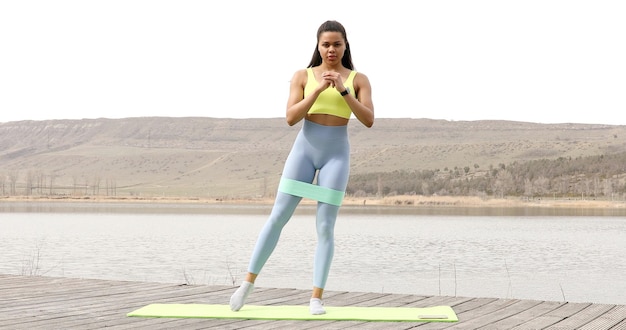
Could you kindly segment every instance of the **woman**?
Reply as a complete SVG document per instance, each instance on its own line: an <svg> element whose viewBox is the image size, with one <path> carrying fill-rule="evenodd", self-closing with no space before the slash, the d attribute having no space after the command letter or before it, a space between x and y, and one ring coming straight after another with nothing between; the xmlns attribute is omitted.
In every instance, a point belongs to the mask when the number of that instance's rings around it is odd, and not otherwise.
<svg viewBox="0 0 626 330"><path fill-rule="evenodd" d="M275 203L269 218L261 231L253 253L245 280L229 300L232 311L238 311L254 288L255 279L276 246L282 229L291 217L301 199L305 197L317 200L316 228L318 237L318 244L315 251L313 290L310 302L310 313L316 315L325 313L321 299L328 275L334 251L334 227L339 208L347 185L349 174L349 148L347 125L352 113L366 127L373 126L374 116L370 82L365 75L354 71L349 44L344 27L337 21L327 21L320 26L317 33L317 44L309 66L296 72L291 81L286 114L287 123L292 126L304 119L303 127L299 133L285 164ZM312 184L317 173L317 185Z"/></svg>

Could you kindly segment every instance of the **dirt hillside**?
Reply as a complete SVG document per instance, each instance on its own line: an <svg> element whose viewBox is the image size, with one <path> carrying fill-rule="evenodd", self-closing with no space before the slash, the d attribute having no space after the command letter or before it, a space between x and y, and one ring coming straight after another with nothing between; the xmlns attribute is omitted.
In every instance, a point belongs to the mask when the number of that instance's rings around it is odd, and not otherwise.
<svg viewBox="0 0 626 330"><path fill-rule="evenodd" d="M129 196L161 196L245 198L267 197L274 194L284 161L301 124L289 128L282 118L255 119L180 118L146 117L139 118L31 121L0 123L0 193L7 195L14 189L17 194L102 195ZM378 119L372 128L364 128L355 119L349 124L352 155L351 174L418 169L442 169L468 166L481 168L542 158L575 157L626 152L626 126L579 124L544 124L503 121L453 121L422 119Z"/></svg>

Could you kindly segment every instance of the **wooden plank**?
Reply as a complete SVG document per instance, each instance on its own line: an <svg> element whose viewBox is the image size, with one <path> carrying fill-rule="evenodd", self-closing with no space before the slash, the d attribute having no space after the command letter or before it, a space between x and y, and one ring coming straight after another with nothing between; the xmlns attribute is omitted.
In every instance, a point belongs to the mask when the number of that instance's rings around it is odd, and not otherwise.
<svg viewBox="0 0 626 330"><path fill-rule="evenodd" d="M127 295L128 293L145 291L146 289L151 288L158 290L164 290L169 287L168 285L150 284L143 286L134 283L124 283L105 286L95 286L91 287L79 286L75 286L68 284L61 287L55 287L54 290L37 290L33 292L28 289L20 289L22 294L17 297L12 297L7 300L6 304L13 306L15 301L22 301L26 299L33 304L48 303L52 304L67 300L67 293L71 290L73 299L90 298L96 297L100 295Z"/></svg>
<svg viewBox="0 0 626 330"><path fill-rule="evenodd" d="M592 320L579 328L579 330L609 329L611 329L615 326L621 322L626 319L626 306L615 306L605 313L598 317ZM626 330L626 326L622 328Z"/></svg>
<svg viewBox="0 0 626 330"><path fill-rule="evenodd" d="M205 329L209 328L232 329L254 328L299 329L323 328L328 329L471 329L475 328L488 329L584 329L613 330L626 328L626 306L622 305L550 302L488 298L429 296L358 292L326 291L324 300L328 306L408 306L423 307L441 305L451 305L461 320L456 323L426 322L390 322L255 320L190 319L125 317L128 312L151 303L197 303L226 304L237 287L225 286L211 286L63 278L52 278L33 276L0 275L0 328L15 329L41 329L60 328L99 329L103 328L122 329ZM270 305L292 304L307 305L310 295L310 290L256 288L248 303Z"/></svg>
<svg viewBox="0 0 626 330"><path fill-rule="evenodd" d="M476 298L460 304L456 306L455 307L454 309L457 315L477 309L481 308L499 300L500 299L494 298Z"/></svg>
<svg viewBox="0 0 626 330"><path fill-rule="evenodd" d="M119 294L132 294L136 296L133 291L125 290L125 293L107 294L94 289L92 296L87 295L72 299L68 301L66 296L66 301L59 305L56 301L52 303L41 303L37 305L39 317L47 315L50 318L62 311L67 316L71 317L75 320L89 308L96 308L105 313L108 308L120 308L115 306L124 306L123 300L119 299ZM175 286L169 285L166 288L173 289L178 292L171 292L160 286L151 288L148 292L156 292L167 297L177 297L173 299L180 300L179 296L188 296L190 290L198 290L193 287ZM154 295L146 296L145 294L146 290L144 290L141 299L145 300ZM32 323L32 315L27 315L31 320ZM122 313L125 315L129 310ZM31 325L35 326L36 322ZM136 306L137 308L142 306Z"/></svg>
<svg viewBox="0 0 626 330"><path fill-rule="evenodd" d="M614 305L598 304L591 304L577 313L557 323L546 328L548 330L562 330L577 329L583 326L588 323L592 320L599 317L615 307Z"/></svg>
<svg viewBox="0 0 626 330"><path fill-rule="evenodd" d="M535 318L529 320L512 329L516 330L544 329L574 315L587 307L591 304L585 303L562 303L559 307L545 314L539 316Z"/></svg>
<svg viewBox="0 0 626 330"><path fill-rule="evenodd" d="M31 309L34 304L41 310L55 312L60 308L64 308L66 310L70 310L74 307L80 308L84 308L92 305L101 306L100 302L105 301L113 301L120 306L128 302L124 301L124 297L129 295L137 297L140 292L144 294L143 297L145 297L146 290L141 291L137 291L139 288L131 290L127 287L122 291L113 290L114 292L107 292L107 289L95 289L90 293L86 292L75 295L69 286L68 291L63 298L55 295L46 300L47 296L30 299L29 305L24 305L13 308L7 308L4 312L9 312L13 314L18 313L22 313L26 310ZM175 292L167 290L168 287L151 287L149 292L162 295L171 296ZM178 288L178 295L185 294L183 290L189 290L189 289ZM71 295L71 299L68 299L68 295Z"/></svg>
<svg viewBox="0 0 626 330"><path fill-rule="evenodd" d="M614 326L608 329L611 330L621 330L626 329L626 317L625 319Z"/></svg>
<svg viewBox="0 0 626 330"><path fill-rule="evenodd" d="M558 302L546 302L544 301L526 310L503 319L492 323L486 328L499 329L511 329L524 323L528 321L527 320L536 318L552 311L560 307L564 303Z"/></svg>
<svg viewBox="0 0 626 330"><path fill-rule="evenodd" d="M507 308L520 302L519 300L513 299L499 299L490 303L468 311L457 313L460 321L446 328L447 329L471 329L486 325L489 323L485 319L493 320L494 316Z"/></svg>
<svg viewBox="0 0 626 330"><path fill-rule="evenodd" d="M123 310L119 310L114 314L108 314L113 317L111 322L119 321L126 322L118 316L124 315L132 310L139 308L151 303L218 303L211 297L218 297L219 303L223 303L223 290L219 290L216 295L206 290L210 287L200 287L191 287L193 290L188 290L176 292L170 292L172 293L165 292L163 296L155 299L154 295L143 296L140 301L133 302L134 305ZM153 319L145 318L132 318L136 319L136 323L154 323ZM161 319L160 323L170 322L174 319Z"/></svg>
<svg viewBox="0 0 626 330"><path fill-rule="evenodd" d="M506 329L506 327L497 326L496 323L504 323L513 316L514 316L524 312L542 303L539 301L525 300L521 300L491 313L476 317L475 317L462 324L466 327L473 328L496 329Z"/></svg>
<svg viewBox="0 0 626 330"><path fill-rule="evenodd" d="M117 314L116 317L119 317L119 306L126 306L116 302L118 295L103 296L98 294L92 297L85 297L77 299L72 299L71 290L66 297L65 301L44 302L37 304L30 303L23 306L17 312L19 317L23 319L21 323L28 323L33 327L43 324L59 323L63 324L68 318L74 321L79 320L85 316L92 319L92 310L96 310L99 316L107 315L108 309L113 308ZM13 320L13 322L20 321L19 318ZM6 316L4 323L8 322Z"/></svg>

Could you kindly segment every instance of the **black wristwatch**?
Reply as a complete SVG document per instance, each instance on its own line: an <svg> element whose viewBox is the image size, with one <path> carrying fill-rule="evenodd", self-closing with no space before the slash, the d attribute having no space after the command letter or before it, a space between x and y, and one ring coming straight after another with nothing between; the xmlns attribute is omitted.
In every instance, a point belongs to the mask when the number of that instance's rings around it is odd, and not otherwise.
<svg viewBox="0 0 626 330"><path fill-rule="evenodd" d="M339 94L342 96L348 95L350 92L350 90L347 86L346 89L342 92Z"/></svg>

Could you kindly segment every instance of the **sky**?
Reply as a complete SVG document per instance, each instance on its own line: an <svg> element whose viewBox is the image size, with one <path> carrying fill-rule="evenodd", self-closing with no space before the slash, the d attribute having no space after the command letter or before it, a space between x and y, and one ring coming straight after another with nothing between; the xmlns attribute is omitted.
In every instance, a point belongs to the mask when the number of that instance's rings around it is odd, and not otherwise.
<svg viewBox="0 0 626 330"><path fill-rule="evenodd" d="M315 1L236 0L232 1L94 0L16 0L0 2L0 123L25 120L143 117L155 116L178 117L261 118L284 117L290 80L294 72L307 66L316 45L316 30L325 20L337 20L345 26L356 70L370 78L376 118L425 118L455 121L504 120L544 123L626 124L626 0L543 0L369 1L365 0Z"/></svg>

